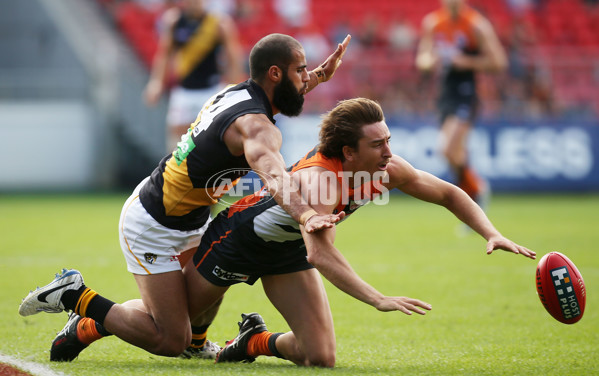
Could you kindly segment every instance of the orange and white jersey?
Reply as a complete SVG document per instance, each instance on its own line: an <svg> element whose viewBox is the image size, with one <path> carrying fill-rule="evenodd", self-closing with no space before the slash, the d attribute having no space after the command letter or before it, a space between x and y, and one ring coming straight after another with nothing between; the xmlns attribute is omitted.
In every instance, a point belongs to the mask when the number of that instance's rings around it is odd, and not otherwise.
<svg viewBox="0 0 599 376"><path fill-rule="evenodd" d="M250 237L259 239L264 242L283 243L289 241L301 241L301 234L298 223L284 210L279 206L266 190L263 189L253 194L245 197L235 203L223 212L226 217L231 229L241 226L246 226L251 223L252 228ZM344 191L333 212L334 214L344 211L346 215L345 219L359 208L370 202L372 198L382 192L377 187L379 183L369 181L356 189L350 188L343 182L344 176L341 160L334 158L328 158L314 149L288 169L292 174L300 170L312 167L322 167L336 177ZM267 243L261 245L268 247Z"/></svg>
<svg viewBox="0 0 599 376"><path fill-rule="evenodd" d="M450 47L456 48L467 54L476 54L479 50L479 43L476 36L475 26L481 16L477 11L465 5L456 18L453 18L449 12L444 8L435 11L430 15L433 19L433 34L437 48Z"/></svg>

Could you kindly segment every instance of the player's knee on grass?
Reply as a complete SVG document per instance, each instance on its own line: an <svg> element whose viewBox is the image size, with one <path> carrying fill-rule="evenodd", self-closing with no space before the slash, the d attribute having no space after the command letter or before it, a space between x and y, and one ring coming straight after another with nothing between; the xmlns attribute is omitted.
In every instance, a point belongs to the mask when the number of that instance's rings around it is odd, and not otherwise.
<svg viewBox="0 0 599 376"><path fill-rule="evenodd" d="M331 368L335 366L336 357L334 351L324 351L320 353L312 355L306 359L306 366L317 367L322 367Z"/></svg>
<svg viewBox="0 0 599 376"><path fill-rule="evenodd" d="M159 335L158 334L153 342L152 347L148 351L156 355L167 356L173 357L178 356L188 347L191 342L191 335L187 336Z"/></svg>
<svg viewBox="0 0 599 376"><path fill-rule="evenodd" d="M336 359L336 352L335 345L336 344L332 343L325 346L321 345L320 346L315 344L308 349L305 349L304 354L304 365L314 367L325 367L330 368L334 367Z"/></svg>

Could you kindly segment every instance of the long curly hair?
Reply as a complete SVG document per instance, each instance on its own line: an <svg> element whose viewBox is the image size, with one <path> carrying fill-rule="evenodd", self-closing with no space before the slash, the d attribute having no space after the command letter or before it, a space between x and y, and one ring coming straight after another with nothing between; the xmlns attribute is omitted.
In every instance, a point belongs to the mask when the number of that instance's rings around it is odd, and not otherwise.
<svg viewBox="0 0 599 376"><path fill-rule="evenodd" d="M362 126L384 121L384 114L382 108L376 101L365 98L355 98L340 101L337 106L323 116L320 129L318 150L325 156L329 158L338 158L344 161L343 152L343 146L348 146L355 149L359 140L363 135Z"/></svg>

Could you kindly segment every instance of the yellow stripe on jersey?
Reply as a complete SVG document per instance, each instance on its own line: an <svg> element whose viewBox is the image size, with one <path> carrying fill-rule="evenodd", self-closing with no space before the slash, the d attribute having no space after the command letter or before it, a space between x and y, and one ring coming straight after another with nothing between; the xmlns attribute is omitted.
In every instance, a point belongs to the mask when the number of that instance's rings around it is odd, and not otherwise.
<svg viewBox="0 0 599 376"><path fill-rule="evenodd" d="M219 32L219 20L215 15L207 14L204 18L201 25L197 28L195 32L186 44L178 51L177 62L175 69L177 77L182 78L188 75L198 63L204 59L216 46L219 42L220 37Z"/></svg>
<svg viewBox="0 0 599 376"><path fill-rule="evenodd" d="M230 183L229 187L199 188L194 187L188 175L187 164L187 159L182 160L179 165L174 157L167 161L163 175L163 203L166 216L182 216L187 214L199 207L212 205L217 203L219 198L223 196L226 190L237 184L239 178Z"/></svg>

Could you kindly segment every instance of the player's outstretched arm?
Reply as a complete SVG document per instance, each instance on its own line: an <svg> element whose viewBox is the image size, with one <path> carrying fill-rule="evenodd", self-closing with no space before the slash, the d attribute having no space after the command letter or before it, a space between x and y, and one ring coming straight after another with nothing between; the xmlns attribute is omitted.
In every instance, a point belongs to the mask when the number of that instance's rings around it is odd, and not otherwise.
<svg viewBox="0 0 599 376"><path fill-rule="evenodd" d="M342 62L342 58L346 51L348 45L351 39L351 35L348 34L342 43L339 43L335 51L323 63L313 70L309 72L310 76L310 80L308 84L307 93L313 89L320 83L325 82L331 79Z"/></svg>
<svg viewBox="0 0 599 376"><path fill-rule="evenodd" d="M463 190L428 173L414 168L399 156L394 155L388 167L389 182L385 187L390 190L396 188L419 199L443 206L451 212L459 219L487 240L487 254L491 254L494 249L501 249L533 259L537 258L535 252L519 245L504 237L494 226L484 212Z"/></svg>

